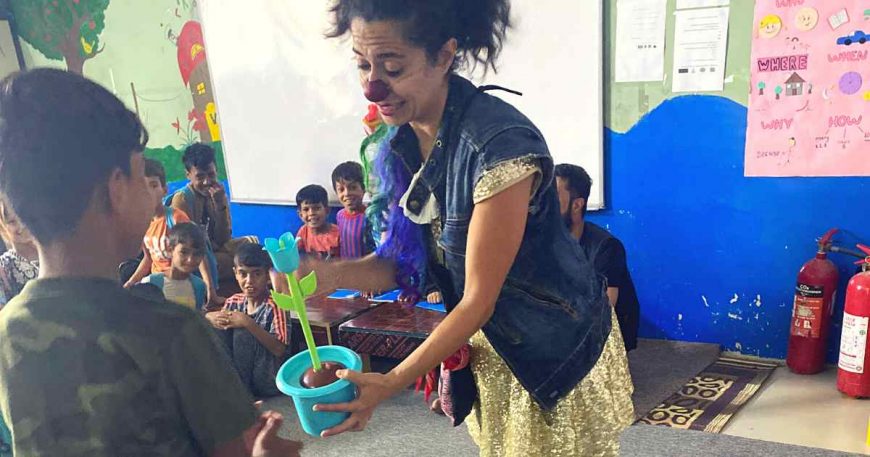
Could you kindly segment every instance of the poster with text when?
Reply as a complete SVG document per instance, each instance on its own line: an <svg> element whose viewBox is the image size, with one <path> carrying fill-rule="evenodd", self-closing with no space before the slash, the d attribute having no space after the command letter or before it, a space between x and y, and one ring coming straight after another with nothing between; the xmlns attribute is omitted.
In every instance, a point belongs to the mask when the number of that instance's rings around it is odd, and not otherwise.
<svg viewBox="0 0 870 457"><path fill-rule="evenodd" d="M746 139L745 176L870 176L870 2L857 0L756 0L750 68L751 80Z"/></svg>

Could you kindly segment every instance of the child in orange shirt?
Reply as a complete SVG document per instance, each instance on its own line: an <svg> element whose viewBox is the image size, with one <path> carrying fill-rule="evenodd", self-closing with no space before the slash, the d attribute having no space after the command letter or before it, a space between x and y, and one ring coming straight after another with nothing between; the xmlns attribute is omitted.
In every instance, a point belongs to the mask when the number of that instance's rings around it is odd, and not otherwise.
<svg viewBox="0 0 870 457"><path fill-rule="evenodd" d="M129 288L139 283L150 274L166 273L170 270L172 261L172 251L169 246L169 230L177 224L192 222L183 210L165 207L163 201L167 191L165 170L160 162L150 159L145 159L145 172L148 189L155 201L155 212L150 225L143 238L143 258L133 276L125 283L124 287ZM222 298L217 296L206 260L203 259L199 267L200 274L207 287L207 303L222 304Z"/></svg>

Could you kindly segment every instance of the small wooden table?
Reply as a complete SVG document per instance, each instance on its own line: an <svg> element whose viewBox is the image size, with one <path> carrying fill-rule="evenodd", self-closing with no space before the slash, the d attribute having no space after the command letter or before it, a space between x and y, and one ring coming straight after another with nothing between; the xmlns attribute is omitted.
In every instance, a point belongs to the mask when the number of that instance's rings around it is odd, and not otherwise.
<svg viewBox="0 0 870 457"><path fill-rule="evenodd" d="M343 323L339 327L339 336L342 344L362 355L403 359L420 346L447 314L395 302L384 304Z"/></svg>
<svg viewBox="0 0 870 457"><path fill-rule="evenodd" d="M379 303L372 303L361 297L350 299L334 299L328 298L324 295L309 297L306 301L307 316L313 332L316 344L321 345L325 344L332 345L336 342L334 337L337 333L339 325L367 311L377 307ZM305 347L304 341L297 314L291 312L290 315L293 328L291 336L291 346L294 352Z"/></svg>

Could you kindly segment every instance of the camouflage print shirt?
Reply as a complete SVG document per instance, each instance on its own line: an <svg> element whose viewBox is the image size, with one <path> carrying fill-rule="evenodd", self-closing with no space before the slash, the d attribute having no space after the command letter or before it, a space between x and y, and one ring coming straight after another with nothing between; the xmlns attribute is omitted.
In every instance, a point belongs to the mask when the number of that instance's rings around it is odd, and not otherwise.
<svg viewBox="0 0 870 457"><path fill-rule="evenodd" d="M0 315L0 410L12 430L15 456L194 456L210 454L217 445L234 439L255 422L256 410L224 351L217 344L204 319L192 310L163 301L154 301L129 293L110 280L93 279L41 279L28 283L20 295L8 303Z"/></svg>

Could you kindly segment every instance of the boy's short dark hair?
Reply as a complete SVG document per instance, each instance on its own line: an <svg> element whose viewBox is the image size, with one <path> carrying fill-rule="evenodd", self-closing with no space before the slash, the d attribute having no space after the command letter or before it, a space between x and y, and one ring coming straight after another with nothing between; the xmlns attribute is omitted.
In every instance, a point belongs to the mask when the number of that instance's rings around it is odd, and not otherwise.
<svg viewBox="0 0 870 457"><path fill-rule="evenodd" d="M299 207L304 203L314 204L319 203L327 207L328 203L328 195L326 189L319 185L312 184L304 187L298 191L296 198L297 206Z"/></svg>
<svg viewBox="0 0 870 457"><path fill-rule="evenodd" d="M362 166L358 162L349 161L340 164L334 169L331 177L334 190L337 184L341 180L348 182L357 182L365 191L365 184L363 174L364 174Z"/></svg>
<svg viewBox="0 0 870 457"><path fill-rule="evenodd" d="M564 180L569 191L572 200L579 198L584 198L584 202L583 214L585 215L592 184L592 179L582 167L571 164L560 164L555 167L555 176Z"/></svg>
<svg viewBox="0 0 870 457"><path fill-rule="evenodd" d="M177 223L169 230L168 237L168 245L170 249L174 249L176 245L181 244L188 246L200 253L205 253L206 245L205 236L202 229L196 224L191 222Z"/></svg>
<svg viewBox="0 0 870 457"><path fill-rule="evenodd" d="M268 270L272 268L272 262L270 257L260 244L253 243L245 243L238 247L234 259L235 266L240 266L252 268L263 268Z"/></svg>
<svg viewBox="0 0 870 457"><path fill-rule="evenodd" d="M145 177L155 178L154 177L158 178L164 188L167 186L166 174L165 169L159 161L150 158L145 160Z"/></svg>
<svg viewBox="0 0 870 457"><path fill-rule="evenodd" d="M11 75L0 81L0 192L8 198L14 212L38 242L46 244L73 232L92 200L95 190L104 188L111 173L117 168L129 175L132 154L142 152L148 140L147 131L134 113L105 88L77 74L54 69L36 69Z"/></svg>
<svg viewBox="0 0 870 457"><path fill-rule="evenodd" d="M215 164L215 150L209 145L201 143L195 143L188 146L185 150L182 160L186 171L190 171L193 166L199 169L207 168L211 164Z"/></svg>

